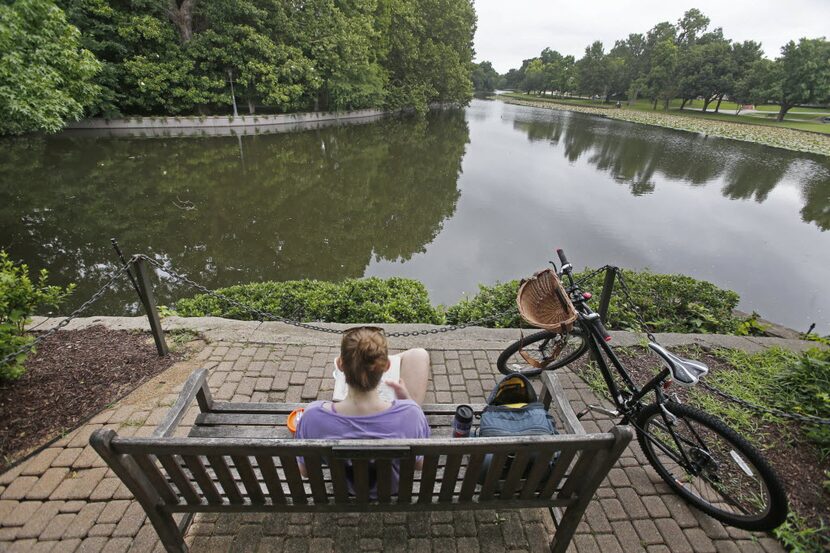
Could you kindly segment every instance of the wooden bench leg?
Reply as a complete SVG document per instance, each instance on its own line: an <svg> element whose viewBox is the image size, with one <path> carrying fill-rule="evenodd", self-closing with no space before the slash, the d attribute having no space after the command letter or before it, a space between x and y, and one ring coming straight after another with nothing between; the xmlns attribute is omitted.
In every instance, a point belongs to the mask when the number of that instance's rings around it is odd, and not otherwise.
<svg viewBox="0 0 830 553"><path fill-rule="evenodd" d="M103 459L133 494L144 510L168 553L188 553L188 549L184 541L182 533L171 514L162 509L162 501L140 469L132 458L124 455L118 455L113 449L111 443L116 434L112 429L99 429L93 433L90 439L90 443Z"/></svg>
<svg viewBox="0 0 830 553"><path fill-rule="evenodd" d="M633 435L631 429L627 427L615 426L610 431L615 437L615 443L604 460L597 463L587 478L586 483L582 486L577 501L567 507L560 523L557 527L553 538L550 544L551 553L565 553L570 544L576 529L583 516L588 505L599 486L618 459L625 448L631 440Z"/></svg>

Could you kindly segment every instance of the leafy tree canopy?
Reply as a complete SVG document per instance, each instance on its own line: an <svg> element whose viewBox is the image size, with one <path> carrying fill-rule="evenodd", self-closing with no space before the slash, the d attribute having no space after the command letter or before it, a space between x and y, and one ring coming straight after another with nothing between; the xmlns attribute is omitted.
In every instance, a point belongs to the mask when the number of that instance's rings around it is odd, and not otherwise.
<svg viewBox="0 0 830 553"><path fill-rule="evenodd" d="M93 103L98 93L98 88L92 80L101 68L92 53L80 46L80 34L77 28L68 23L64 13L48 0L17 0L9 4L0 4L0 115L0 134L16 134L39 130L53 132L62 128L66 121L77 120L83 115L85 107Z"/></svg>

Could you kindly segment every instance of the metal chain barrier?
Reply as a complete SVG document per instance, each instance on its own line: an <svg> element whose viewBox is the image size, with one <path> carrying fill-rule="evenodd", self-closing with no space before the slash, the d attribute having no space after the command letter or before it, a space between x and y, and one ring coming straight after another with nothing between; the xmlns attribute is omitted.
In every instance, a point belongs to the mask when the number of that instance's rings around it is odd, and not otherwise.
<svg viewBox="0 0 830 553"><path fill-rule="evenodd" d="M28 352L40 343L70 323L71 321L79 316L102 297L104 293L112 287L128 270L130 266L130 261L117 271L111 274L107 282L86 301L73 311L56 326L38 336L35 340L0 359L0 366L5 365L13 361L20 355Z"/></svg>
<svg viewBox="0 0 830 553"><path fill-rule="evenodd" d="M726 400L738 404L751 411L761 414L770 414L785 419L807 424L826 425L830 425L830 419L823 418L805 414L791 413L772 407L761 407L717 388L701 380L700 381L701 386L708 391ZM641 313L632 300L630 289L625 280L622 269L615 267L616 274L620 283L624 298L630 310L635 314L642 329L651 341L657 342L656 337L650 331Z"/></svg>
<svg viewBox="0 0 830 553"><path fill-rule="evenodd" d="M631 292L626 281L621 268L617 267L613 267L622 290L624 299L630 311L633 312L642 330L652 342L657 342L656 338L650 330L648 325L639 309L634 302L631 296Z"/></svg>
<svg viewBox="0 0 830 553"><path fill-rule="evenodd" d="M710 385L702 380L699 381L703 388L725 399L741 405L746 408L757 413L764 414L771 414L783 418L803 423L814 424L823 426L830 425L830 419L823 418L810 415L786 412L775 408L761 407L733 395L727 393Z"/></svg>
<svg viewBox="0 0 830 553"><path fill-rule="evenodd" d="M142 258L177 281L184 283L211 297L217 298L229 304L254 314L262 321L274 321L309 330L334 334L342 334L342 330L319 326L280 316L245 304L206 287L194 281L188 277L169 268L157 261L142 254L138 256ZM439 328L387 333L387 337L401 337L420 336L450 332L486 323L517 311L516 306L509 309L471 322Z"/></svg>

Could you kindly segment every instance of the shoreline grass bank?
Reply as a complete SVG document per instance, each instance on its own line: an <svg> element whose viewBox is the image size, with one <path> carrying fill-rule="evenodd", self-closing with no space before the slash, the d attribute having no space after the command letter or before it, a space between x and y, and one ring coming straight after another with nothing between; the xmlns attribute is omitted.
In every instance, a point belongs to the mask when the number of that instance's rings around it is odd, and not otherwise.
<svg viewBox="0 0 830 553"><path fill-rule="evenodd" d="M756 143L778 148L821 155L830 157L830 135L814 132L766 125L762 122L744 121L732 121L707 117L699 113L677 114L676 112L644 111L633 109L615 108L611 105L601 107L587 105L587 101L578 104L542 98L534 99L526 99L510 95L499 95L495 97L506 103L540 108L583 113L636 123L684 131L700 133L704 135Z"/></svg>

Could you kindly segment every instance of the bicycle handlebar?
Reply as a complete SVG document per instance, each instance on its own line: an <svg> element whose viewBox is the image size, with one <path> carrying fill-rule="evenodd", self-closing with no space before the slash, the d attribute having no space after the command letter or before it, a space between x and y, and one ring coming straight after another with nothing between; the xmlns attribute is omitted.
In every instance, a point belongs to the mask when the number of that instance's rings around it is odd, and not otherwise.
<svg viewBox="0 0 830 553"><path fill-rule="evenodd" d="M555 250L558 256L563 267L566 265L570 265L565 254L564 250L560 248L560 249Z"/></svg>

